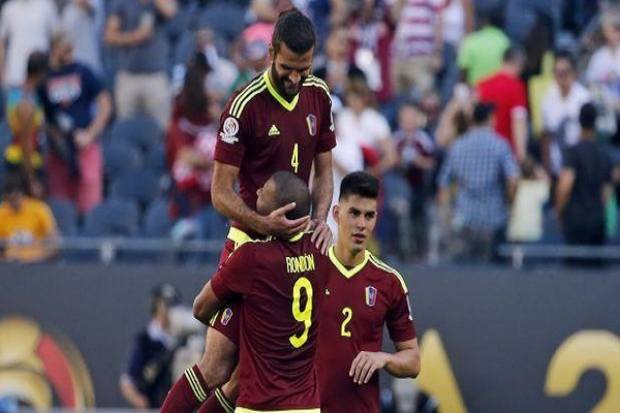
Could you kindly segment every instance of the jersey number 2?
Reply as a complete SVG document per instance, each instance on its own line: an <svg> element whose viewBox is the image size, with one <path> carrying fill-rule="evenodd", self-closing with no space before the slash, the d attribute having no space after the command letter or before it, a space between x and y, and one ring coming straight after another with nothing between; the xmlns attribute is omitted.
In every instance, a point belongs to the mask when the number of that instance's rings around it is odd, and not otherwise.
<svg viewBox="0 0 620 413"><path fill-rule="evenodd" d="M341 336L346 337L351 337L351 331L347 329L347 326L350 322L352 318L353 312L352 308L347 307L343 308L342 313L345 317L341 325Z"/></svg>
<svg viewBox="0 0 620 413"><path fill-rule="evenodd" d="M299 148L297 143L295 143L293 149L291 160L291 165L295 173L298 173L299 163Z"/></svg>
<svg viewBox="0 0 620 413"><path fill-rule="evenodd" d="M311 316L312 314L312 304L313 290L310 281L305 277L300 277L294 285L293 292L292 313L296 321L304 324L304 330L300 336L294 335L289 338L291 345L295 348L299 348L307 341L309 332L312 322ZM301 297L302 289L306 296L306 302L303 310L301 307Z"/></svg>

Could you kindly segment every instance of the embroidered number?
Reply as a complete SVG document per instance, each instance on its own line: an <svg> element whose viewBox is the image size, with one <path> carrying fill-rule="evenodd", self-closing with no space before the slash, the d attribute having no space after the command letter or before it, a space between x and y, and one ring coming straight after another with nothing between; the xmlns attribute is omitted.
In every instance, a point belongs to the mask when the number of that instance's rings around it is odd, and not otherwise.
<svg viewBox="0 0 620 413"><path fill-rule="evenodd" d="M342 313L345 317L341 325L341 336L346 337L351 337L351 331L347 329L347 326L350 322L352 318L353 312L351 308L347 307L343 308Z"/></svg>
<svg viewBox="0 0 620 413"><path fill-rule="evenodd" d="M310 327L312 323L311 317L312 313L312 304L313 290L310 281L305 277L300 277L294 285L293 290L292 312L295 319L299 322L304 324L304 330L300 336L294 335L288 339L294 348L300 348L307 340ZM305 305L303 309L301 307L301 295L302 291L305 293L306 299Z"/></svg>

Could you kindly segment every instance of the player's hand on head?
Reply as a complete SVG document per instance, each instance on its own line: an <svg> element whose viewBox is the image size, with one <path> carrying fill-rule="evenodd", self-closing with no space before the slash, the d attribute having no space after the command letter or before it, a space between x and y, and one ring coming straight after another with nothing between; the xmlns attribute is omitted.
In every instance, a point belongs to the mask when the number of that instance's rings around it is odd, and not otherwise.
<svg viewBox="0 0 620 413"><path fill-rule="evenodd" d="M296 204L293 202L271 212L266 218L266 235L272 235L283 238L289 238L303 231L307 227L310 217L306 216L293 220L288 219L286 216L287 213L295 208Z"/></svg>
<svg viewBox="0 0 620 413"><path fill-rule="evenodd" d="M352 377L354 383L359 384L367 384L377 370L384 368L387 363L388 354L381 352L373 352L361 351L354 359L351 365L349 376Z"/></svg>
<svg viewBox="0 0 620 413"><path fill-rule="evenodd" d="M333 235L330 228L326 222L317 220L312 220L309 224L308 228L312 230L311 240L315 245L323 254L327 254L328 249L332 245L333 241Z"/></svg>

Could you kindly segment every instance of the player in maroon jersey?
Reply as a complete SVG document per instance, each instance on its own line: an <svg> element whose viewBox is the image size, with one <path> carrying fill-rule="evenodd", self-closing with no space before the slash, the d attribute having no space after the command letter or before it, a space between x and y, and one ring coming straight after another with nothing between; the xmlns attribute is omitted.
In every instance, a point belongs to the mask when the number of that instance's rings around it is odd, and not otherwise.
<svg viewBox="0 0 620 413"><path fill-rule="evenodd" d="M256 212L256 192L275 171L290 170L307 183L310 178L310 170L314 167L312 190L312 241L325 253L332 239L326 220L333 191L331 153L335 140L329 89L324 82L310 74L315 42L315 36L311 21L296 9L281 14L275 26L270 50L272 64L269 70L258 76L230 98L221 116L218 142L216 146L212 192L212 201L217 210L231 219L231 228L221 256L221 263L236 248L246 242L269 235L287 237L297 233L309 224L309 217L290 220L284 215L296 205L287 205L264 217ZM206 339L204 356L199 364L189 369L197 375L215 371L222 377L229 377L235 365L237 343L239 342L239 321L236 315L241 307L238 301L224 311L221 317L215 318ZM193 393L189 379L181 377L167 397L186 399L185 409L176 412L191 411L205 401L204 394ZM231 393L234 385L217 390L201 409L201 413L229 412L233 405L227 400L236 397ZM238 181L239 193L234 191Z"/></svg>
<svg viewBox="0 0 620 413"><path fill-rule="evenodd" d="M318 331L319 314L327 283L329 260L312 242L309 234L302 232L291 238L249 242L239 247L218 270L196 298L194 305L194 315L206 324L217 310L222 309L224 303L243 294L244 302L239 314L243 331L240 342L238 410L246 412L285 410L289 412L310 413L319 412L320 402L317 374L315 368L315 354ZM308 214L310 209L310 194L304 182L290 172L283 171L275 174L258 192L257 211L266 214L292 201L296 202L296 208L287 214L292 220ZM207 388L213 388L215 377L205 374Z"/></svg>
<svg viewBox="0 0 620 413"><path fill-rule="evenodd" d="M416 377L420 369L420 356L405 283L399 273L376 258L365 249L377 219L377 199L379 188L378 180L365 172L356 172L346 176L341 184L338 204L334 206L333 213L338 226L337 242L328 252L332 264L330 276L322 309L317 358L321 395L321 411L329 413L353 412L358 413L379 413L379 379L378 370L383 369L395 377ZM384 324L396 348L396 353L381 352L381 348Z"/></svg>

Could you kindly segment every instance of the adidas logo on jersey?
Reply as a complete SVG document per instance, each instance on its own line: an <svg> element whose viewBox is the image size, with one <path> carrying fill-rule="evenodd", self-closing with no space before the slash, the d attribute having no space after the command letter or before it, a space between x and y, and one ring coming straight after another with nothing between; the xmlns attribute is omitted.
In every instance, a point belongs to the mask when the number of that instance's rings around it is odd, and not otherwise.
<svg viewBox="0 0 620 413"><path fill-rule="evenodd" d="M272 125L270 129L269 128L268 136L275 136L280 135L280 131L278 129L275 125Z"/></svg>

